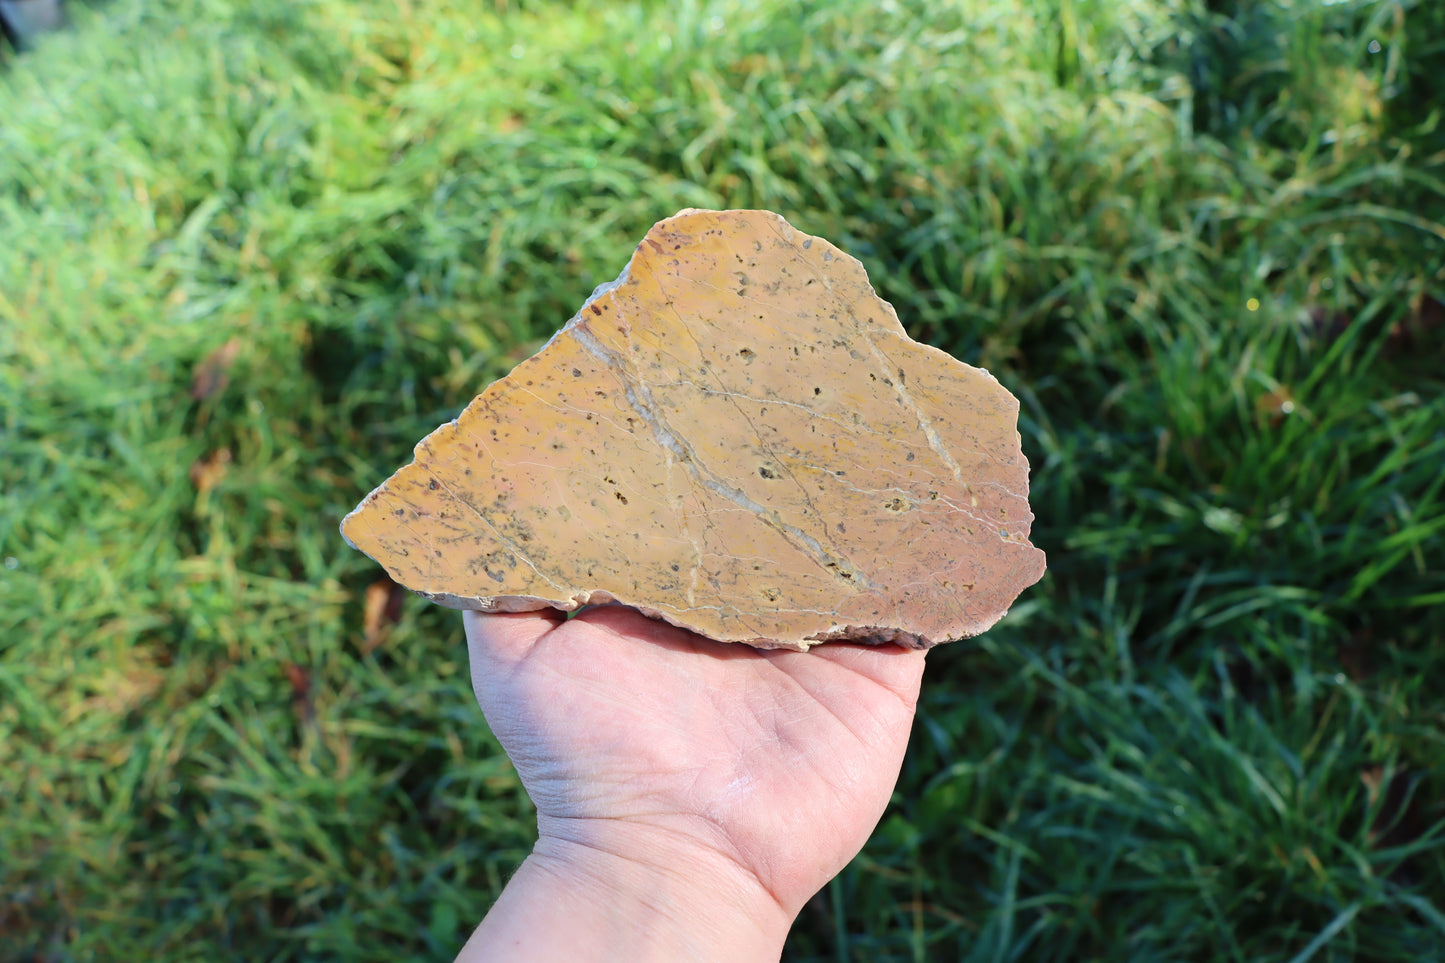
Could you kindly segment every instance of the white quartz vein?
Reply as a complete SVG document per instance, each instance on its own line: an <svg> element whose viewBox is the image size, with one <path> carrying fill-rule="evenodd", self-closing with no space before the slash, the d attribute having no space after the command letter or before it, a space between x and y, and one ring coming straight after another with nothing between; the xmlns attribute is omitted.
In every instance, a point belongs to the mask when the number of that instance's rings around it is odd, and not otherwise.
<svg viewBox="0 0 1445 963"><path fill-rule="evenodd" d="M624 394L629 404L652 430L658 442L674 454L704 488L750 512L797 547L818 566L865 588L872 588L866 577L847 561L832 554L813 535L783 520L776 511L762 505L706 468L688 442L677 435L662 417L648 385L632 359L625 360L606 346L581 323L571 328L571 333L583 347L616 372L631 369L633 377L624 379ZM614 310L621 310L614 298Z"/></svg>
<svg viewBox="0 0 1445 963"><path fill-rule="evenodd" d="M962 470L941 440L931 421L912 397L905 384L903 379L898 377L890 358L865 334L864 340L900 398L913 413L921 431L939 460L948 468L957 482L963 485L964 481Z"/></svg>

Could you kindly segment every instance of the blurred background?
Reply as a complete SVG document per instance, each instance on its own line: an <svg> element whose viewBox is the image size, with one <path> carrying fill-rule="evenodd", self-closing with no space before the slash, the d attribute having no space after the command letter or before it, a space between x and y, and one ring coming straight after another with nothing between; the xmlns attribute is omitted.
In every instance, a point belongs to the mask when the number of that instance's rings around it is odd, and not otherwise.
<svg viewBox="0 0 1445 963"><path fill-rule="evenodd" d="M459 616L402 592L336 534L339 518L408 457L415 442L537 347L622 266L650 224L684 207L767 207L860 257L913 336L991 370L1022 400L1021 428L1048 575L988 634L933 651L909 756L893 803L867 849L799 917L787 960L1439 960L1445 935L1445 9L1439 0L680 0L674 3L399 0L5 0L0 131L0 960L422 960L452 955L534 840L532 809L470 695Z"/></svg>

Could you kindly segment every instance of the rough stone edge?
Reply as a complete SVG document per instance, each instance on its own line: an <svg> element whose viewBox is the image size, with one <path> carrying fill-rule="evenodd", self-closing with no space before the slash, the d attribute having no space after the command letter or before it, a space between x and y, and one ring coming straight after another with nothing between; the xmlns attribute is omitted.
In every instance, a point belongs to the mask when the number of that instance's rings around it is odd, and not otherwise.
<svg viewBox="0 0 1445 963"><path fill-rule="evenodd" d="M949 640L932 640L922 635L887 626L869 626L847 625L837 626L794 643L766 637L717 640L701 633L694 627L645 605L628 602L602 590L578 592L568 600L554 601L532 596L463 597L447 593L432 593L408 590L446 608L463 611L476 611L488 614L531 612L552 609L562 612L575 612L588 607L606 605L619 605L632 609L649 618L724 644L744 644L761 649L786 649L796 651L808 651L812 646L829 642L846 642L873 645L894 644L906 649L928 649Z"/></svg>

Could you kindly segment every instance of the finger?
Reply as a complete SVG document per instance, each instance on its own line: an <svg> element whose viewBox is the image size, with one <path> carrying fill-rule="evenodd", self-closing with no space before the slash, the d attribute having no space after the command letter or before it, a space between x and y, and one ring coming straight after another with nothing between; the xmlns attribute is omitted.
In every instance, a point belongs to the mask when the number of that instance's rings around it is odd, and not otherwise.
<svg viewBox="0 0 1445 963"><path fill-rule="evenodd" d="M565 615L554 609L547 608L536 611L515 613L483 613L469 610L462 613L473 675L514 664L524 658L546 634L565 621Z"/></svg>
<svg viewBox="0 0 1445 963"><path fill-rule="evenodd" d="M833 643L815 648L811 654L832 660L885 686L908 705L916 705L921 687L927 650L905 648L891 644L877 645Z"/></svg>

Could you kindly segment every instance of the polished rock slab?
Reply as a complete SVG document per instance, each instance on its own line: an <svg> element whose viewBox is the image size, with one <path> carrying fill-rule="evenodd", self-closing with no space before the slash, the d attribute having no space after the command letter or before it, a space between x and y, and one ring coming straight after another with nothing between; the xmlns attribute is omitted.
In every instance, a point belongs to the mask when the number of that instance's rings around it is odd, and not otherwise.
<svg viewBox="0 0 1445 963"><path fill-rule="evenodd" d="M564 609L614 600L717 640L801 649L829 639L924 646L984 632L1044 573L1044 554L1029 543L1028 467L1017 430L1018 401L990 375L909 338L891 306L876 296L860 263L823 239L802 234L770 211L689 211L660 222L647 234L618 280L600 288L539 353L484 390L461 415L418 443L414 460L368 496L342 523L347 541L381 563L398 583L449 607L487 611Z"/></svg>

